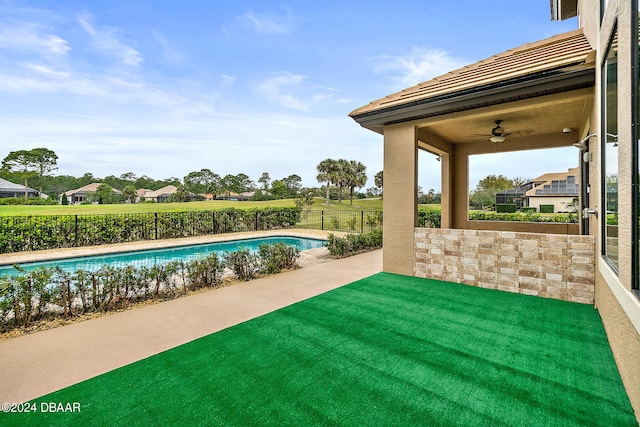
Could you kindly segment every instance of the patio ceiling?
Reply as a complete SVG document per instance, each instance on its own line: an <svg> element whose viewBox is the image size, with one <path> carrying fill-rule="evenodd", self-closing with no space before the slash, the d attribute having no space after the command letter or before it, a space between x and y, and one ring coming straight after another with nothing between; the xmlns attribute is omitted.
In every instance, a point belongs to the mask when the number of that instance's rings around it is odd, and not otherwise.
<svg viewBox="0 0 640 427"><path fill-rule="evenodd" d="M581 139L584 125L588 120L588 116L593 98L593 89L588 88L564 93L505 103L493 106L433 117L417 121L419 145L423 148L432 151L450 151L451 144L466 144L465 151L472 153L481 153L526 150L534 148L549 148L570 145ZM495 120L502 120L501 127L509 133L503 143L490 142L491 131L495 126ZM563 132L568 127L572 132Z"/></svg>

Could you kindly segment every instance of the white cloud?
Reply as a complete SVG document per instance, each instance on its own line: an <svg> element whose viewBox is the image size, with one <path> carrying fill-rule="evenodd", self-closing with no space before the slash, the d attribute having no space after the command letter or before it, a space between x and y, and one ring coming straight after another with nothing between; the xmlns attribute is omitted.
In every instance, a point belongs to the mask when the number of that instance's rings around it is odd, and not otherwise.
<svg viewBox="0 0 640 427"><path fill-rule="evenodd" d="M244 21L249 23L255 31L261 34L271 35L282 34L290 34L290 24L285 22L286 21L290 20L290 15L282 16L276 16L258 15L250 10L240 17Z"/></svg>
<svg viewBox="0 0 640 427"><path fill-rule="evenodd" d="M401 88L415 85L429 80L453 70L463 67L468 62L452 57L446 52L439 50L434 50L419 48L415 48L410 52L401 56L384 56L376 58L378 63L374 68L374 72L388 75Z"/></svg>
<svg viewBox="0 0 640 427"><path fill-rule="evenodd" d="M125 64L133 66L139 65L143 60L141 54L132 47L128 46L118 39L117 34L118 30L113 28L103 27L96 28L90 21L91 17L87 15L78 18L78 21L82 27L92 38L92 44L95 49L117 58Z"/></svg>
<svg viewBox="0 0 640 427"><path fill-rule="evenodd" d="M235 84L236 78L237 77L230 76L225 74L221 74L220 76L222 79L221 87L227 87L233 85L234 82Z"/></svg>
<svg viewBox="0 0 640 427"><path fill-rule="evenodd" d="M302 75L298 75L286 72L267 79L258 85L258 91L272 101L286 107L301 110L308 110L311 104L310 102L299 99L290 93L285 92L304 81L306 77Z"/></svg>
<svg viewBox="0 0 640 427"><path fill-rule="evenodd" d="M65 55L70 48L66 40L54 34L50 34L46 29L39 25L32 23L20 23L13 25L4 25L0 32L0 47L18 50L36 51L42 54L46 54Z"/></svg>
<svg viewBox="0 0 640 427"><path fill-rule="evenodd" d="M332 99L334 94L337 90L331 87L308 83L306 76L287 72L280 72L273 76L265 79L257 85L256 90L273 103L289 108L302 111L307 111L320 102Z"/></svg>

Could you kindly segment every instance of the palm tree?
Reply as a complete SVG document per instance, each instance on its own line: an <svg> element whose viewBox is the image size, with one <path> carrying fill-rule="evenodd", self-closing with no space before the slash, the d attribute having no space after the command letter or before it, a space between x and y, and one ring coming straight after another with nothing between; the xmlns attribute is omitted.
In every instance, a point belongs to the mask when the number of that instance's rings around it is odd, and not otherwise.
<svg viewBox="0 0 640 427"><path fill-rule="evenodd" d="M353 203L354 187L362 188L366 184L367 178L365 171L366 171L366 166L359 162L353 160L349 162L346 177L346 186L350 188L350 205L354 204Z"/></svg>
<svg viewBox="0 0 640 427"><path fill-rule="evenodd" d="M335 183L337 170L337 164L336 160L332 159L325 159L318 164L317 169L318 173L317 178L318 182L326 182L326 205L329 205L330 193L330 184Z"/></svg>
<svg viewBox="0 0 640 427"><path fill-rule="evenodd" d="M136 188L132 185L126 185L122 190L122 195L125 201L127 201L131 203L134 203L137 193Z"/></svg>
<svg viewBox="0 0 640 427"><path fill-rule="evenodd" d="M351 176L353 175L351 171L351 164L348 160L344 159L340 159L336 161L337 167L334 176L334 182L338 187L338 203L341 203L342 199L342 192L344 188L349 187L351 180Z"/></svg>

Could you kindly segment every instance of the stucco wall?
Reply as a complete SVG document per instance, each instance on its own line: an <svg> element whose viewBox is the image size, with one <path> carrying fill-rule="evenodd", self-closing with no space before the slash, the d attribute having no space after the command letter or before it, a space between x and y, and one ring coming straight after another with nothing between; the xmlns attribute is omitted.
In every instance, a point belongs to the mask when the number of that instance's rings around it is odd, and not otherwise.
<svg viewBox="0 0 640 427"><path fill-rule="evenodd" d="M594 303L595 265L595 240L593 236L581 236L473 230L415 228L415 273L416 277L431 278L524 294L584 303Z"/></svg>
<svg viewBox="0 0 640 427"><path fill-rule="evenodd" d="M640 335L608 285L602 275L598 272L596 279L596 307L601 315L606 333L620 373L629 397L636 414L640 414L640 365L637 360L640 353Z"/></svg>

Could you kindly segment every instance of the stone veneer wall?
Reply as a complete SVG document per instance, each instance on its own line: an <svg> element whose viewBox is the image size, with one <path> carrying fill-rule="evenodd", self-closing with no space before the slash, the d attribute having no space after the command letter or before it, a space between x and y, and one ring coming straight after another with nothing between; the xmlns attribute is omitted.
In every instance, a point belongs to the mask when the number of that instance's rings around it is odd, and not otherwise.
<svg viewBox="0 0 640 427"><path fill-rule="evenodd" d="M595 236L563 235L496 231L449 229L416 228L414 233L415 255L414 276L466 284L474 286L590 304L594 304L595 270Z"/></svg>

